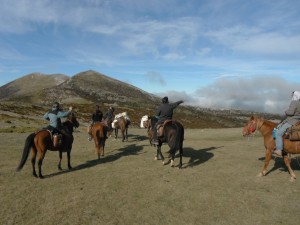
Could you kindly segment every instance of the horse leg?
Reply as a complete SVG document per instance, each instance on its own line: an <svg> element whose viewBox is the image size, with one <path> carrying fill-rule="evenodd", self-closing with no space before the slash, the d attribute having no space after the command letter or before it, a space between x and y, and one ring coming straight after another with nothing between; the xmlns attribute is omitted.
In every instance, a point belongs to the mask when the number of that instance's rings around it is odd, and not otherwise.
<svg viewBox="0 0 300 225"><path fill-rule="evenodd" d="M99 160L100 158L100 146L99 141L97 136L94 140L95 140L95 152L97 155Z"/></svg>
<svg viewBox="0 0 300 225"><path fill-rule="evenodd" d="M161 151L161 145L158 145L157 148L157 156L159 156L161 158L163 166L164 165L168 164L166 163L165 163L164 159L165 161L165 159Z"/></svg>
<svg viewBox="0 0 300 225"><path fill-rule="evenodd" d="M174 167L174 162L175 154L172 154L171 157L171 167Z"/></svg>
<svg viewBox="0 0 300 225"><path fill-rule="evenodd" d="M126 141L128 141L128 127L127 129L126 127L125 132Z"/></svg>
<svg viewBox="0 0 300 225"><path fill-rule="evenodd" d="M33 172L33 176L38 177L36 172L35 167L36 160L37 150L34 148L31 149L32 154L31 161Z"/></svg>
<svg viewBox="0 0 300 225"><path fill-rule="evenodd" d="M268 149L266 149L265 160L263 168L261 172L261 173L258 174L258 176L265 176L267 172L267 168L271 159L272 154L272 150Z"/></svg>
<svg viewBox="0 0 300 225"><path fill-rule="evenodd" d="M68 169L72 169L71 162L71 149L67 151L67 157L68 165Z"/></svg>
<svg viewBox="0 0 300 225"><path fill-rule="evenodd" d="M179 165L179 169L183 168L182 167L182 160L183 152L183 148L181 144L179 151L180 160Z"/></svg>
<svg viewBox="0 0 300 225"><path fill-rule="evenodd" d="M62 158L62 153L63 152L59 151L59 157L58 170L62 170L61 164Z"/></svg>
<svg viewBox="0 0 300 225"><path fill-rule="evenodd" d="M115 128L115 139L117 139L118 135L118 128Z"/></svg>
<svg viewBox="0 0 300 225"><path fill-rule="evenodd" d="M44 178L42 174L42 166L43 160L45 156L45 152L41 151L38 161L39 176L40 179L43 179Z"/></svg>
<svg viewBox="0 0 300 225"><path fill-rule="evenodd" d="M286 165L289 171L290 175L291 176L290 181L292 181L292 182L296 180L296 174L295 176L293 169L292 171L290 159L286 154L284 157L285 166Z"/></svg>
<svg viewBox="0 0 300 225"><path fill-rule="evenodd" d="M103 140L102 139L101 150L101 156L104 157L104 153L105 141L105 136Z"/></svg>
<svg viewBox="0 0 300 225"><path fill-rule="evenodd" d="M124 142L125 138L125 130L121 130L122 134L122 142Z"/></svg>

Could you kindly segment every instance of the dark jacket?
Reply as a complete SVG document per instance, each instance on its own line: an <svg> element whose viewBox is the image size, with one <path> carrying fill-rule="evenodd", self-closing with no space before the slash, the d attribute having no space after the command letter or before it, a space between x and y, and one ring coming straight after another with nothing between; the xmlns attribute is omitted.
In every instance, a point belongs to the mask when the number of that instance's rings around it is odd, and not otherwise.
<svg viewBox="0 0 300 225"><path fill-rule="evenodd" d="M92 114L92 118L93 122L101 122L103 117L103 115L102 111L98 110L96 110L96 112Z"/></svg>
<svg viewBox="0 0 300 225"><path fill-rule="evenodd" d="M172 119L173 115L173 110L180 104L184 102L182 101L178 101L174 103L165 103L159 106L156 113L156 116L160 118L159 119L158 123L163 122L168 119Z"/></svg>
<svg viewBox="0 0 300 225"><path fill-rule="evenodd" d="M105 117L105 119L109 120L113 119L114 115L113 112L114 111L110 109L106 112Z"/></svg>

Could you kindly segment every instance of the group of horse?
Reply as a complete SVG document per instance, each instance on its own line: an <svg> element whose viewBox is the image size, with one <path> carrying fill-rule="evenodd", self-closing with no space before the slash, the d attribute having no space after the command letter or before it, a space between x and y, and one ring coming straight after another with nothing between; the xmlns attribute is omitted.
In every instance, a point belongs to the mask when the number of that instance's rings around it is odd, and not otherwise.
<svg viewBox="0 0 300 225"><path fill-rule="evenodd" d="M62 158L62 153L65 152L67 153L68 169L72 169L71 162L71 152L74 139L73 133L75 128L79 128L79 123L75 114L76 113L71 113L62 124L61 134L63 132L63 140L61 145L55 146L53 142L53 135L51 131L46 128L43 128L37 131L32 133L26 138L21 159L19 164L16 170L19 171L22 169L26 162L31 150L31 156L32 172L34 177L45 178L42 174L42 166L45 155L47 150L59 152L59 158L58 169L62 170L61 164ZM112 132L115 131L115 138L118 139L118 130L120 129L122 133L122 141L129 138L127 136L127 131L129 123L124 117L120 117L114 121L107 121L99 122L94 124L92 130L92 136L94 140L98 157L99 158L104 155L104 150L106 135L111 135ZM35 168L36 159L38 155L38 175ZM110 129L109 123L113 123L114 129Z"/></svg>
<svg viewBox="0 0 300 225"><path fill-rule="evenodd" d="M59 158L58 169L61 170L62 153L67 151L68 168L72 169L70 160L73 141L74 139L73 134L74 128L79 128L79 123L74 113L71 113L62 124L63 132L69 135L64 135L63 145L54 147L51 132L46 129L42 129L29 135L26 139L25 144L20 162L17 168L17 172L21 170L25 164L31 149L31 160L33 176L43 178L42 171L42 164L47 150L55 151L59 151ZM179 163L178 167L182 168L183 147L184 135L184 127L178 120L170 120L164 122L163 126L158 126L158 143L155 160L161 159L164 165L170 163L173 168L175 155L179 150ZM278 124L274 122L260 118L252 115L243 128L242 131L243 136L252 136L257 130L263 135L265 150L265 161L262 170L259 174L259 176L263 176L267 175L267 168L272 157L272 154L276 146L275 141L272 135L272 131ZM106 135L111 135L114 129L110 129L109 123L113 123L116 140L118 136L118 130L120 129L122 133L122 141L128 140L128 127L130 122L124 116L120 116L116 120L112 121L99 122L94 124L92 130L92 136L94 140L97 154L100 160L100 156L104 156L104 150L106 138ZM293 181L297 178L291 167L291 161L290 154L300 154L300 141L292 141L284 137L284 144L283 159L290 174L290 180ZM142 117L140 127L148 129L147 130L150 143L153 136L154 129L158 120L155 116L146 116L148 115ZM161 150L162 146L165 142L169 148L169 160L166 162ZM35 166L37 154L38 156L38 175L36 172Z"/></svg>
<svg viewBox="0 0 300 225"><path fill-rule="evenodd" d="M114 119L106 119L100 122L97 122L93 124L91 128L88 128L88 132L90 132L90 134L95 143L95 150L99 160L102 155L103 158L104 154L104 151L106 139L109 136L111 136L113 131L114 131L115 139L119 138L118 137L119 130L121 131L122 137L122 142L129 139L128 138L128 128L130 124L130 119L127 114L126 112L116 115Z"/></svg>

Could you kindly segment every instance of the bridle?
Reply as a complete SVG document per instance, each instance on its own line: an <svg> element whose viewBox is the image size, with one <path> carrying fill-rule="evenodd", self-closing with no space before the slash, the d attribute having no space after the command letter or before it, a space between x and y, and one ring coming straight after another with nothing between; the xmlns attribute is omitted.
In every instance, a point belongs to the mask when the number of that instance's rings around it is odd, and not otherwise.
<svg viewBox="0 0 300 225"><path fill-rule="evenodd" d="M257 119L252 119L250 122L250 123L249 127L247 131L248 135L253 135L251 134L255 133L256 130L260 130L263 125L264 121L261 121L261 123L259 126L259 122L258 124Z"/></svg>

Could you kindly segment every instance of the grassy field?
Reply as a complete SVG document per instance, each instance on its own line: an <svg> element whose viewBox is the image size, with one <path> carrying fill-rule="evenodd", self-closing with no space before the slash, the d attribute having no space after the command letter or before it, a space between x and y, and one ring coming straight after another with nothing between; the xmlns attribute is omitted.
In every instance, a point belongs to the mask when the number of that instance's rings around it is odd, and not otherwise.
<svg viewBox="0 0 300 225"><path fill-rule="evenodd" d="M0 199L1 203L0 220L0 225L27 225L32 224L39 225L88 225L93 224L118 225L144 225L151 224L155 225L178 224L190 225L199 224L275 225L298 225L300 220L300 181L289 182L289 175L281 159L272 160L269 167L270 172L263 178L257 176L263 165L264 155L263 138L259 135L249 140L241 136L241 128L219 129L188 129L185 133L183 165L184 169L172 168L168 165L163 166L160 161L154 161L155 153L155 148L150 146L146 136L146 130L134 128L129 129L129 141L123 143L119 140L115 140L111 138L107 140L104 159L97 160L94 151L94 142L87 142L86 127L82 126L75 134L75 140L72 152L72 162L73 170L67 170L66 155L63 155L63 171L57 171L58 153L49 151L44 159L43 170L44 180L33 178L30 159L19 173L15 171L21 157L25 139L29 133L21 133L7 132L0 133ZM299 163L293 158L292 163L296 176L300 177ZM167 152L167 146L163 146L163 151ZM178 165L178 157L174 163Z"/></svg>

